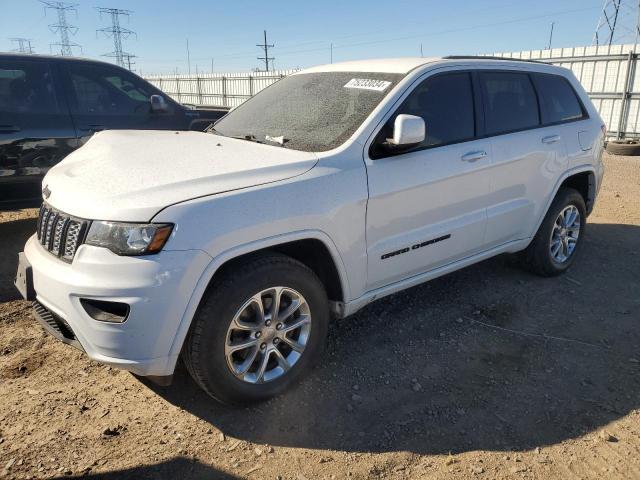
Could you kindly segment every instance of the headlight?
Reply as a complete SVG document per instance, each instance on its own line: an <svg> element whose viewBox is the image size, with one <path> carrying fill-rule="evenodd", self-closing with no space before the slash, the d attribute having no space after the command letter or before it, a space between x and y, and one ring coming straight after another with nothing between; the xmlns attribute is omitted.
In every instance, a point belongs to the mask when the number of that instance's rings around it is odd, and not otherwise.
<svg viewBox="0 0 640 480"><path fill-rule="evenodd" d="M173 225L169 224L144 224L122 223L103 221L93 221L90 227L85 243L91 245L108 248L113 252L119 255L139 255L157 253L162 249L172 231Z"/></svg>

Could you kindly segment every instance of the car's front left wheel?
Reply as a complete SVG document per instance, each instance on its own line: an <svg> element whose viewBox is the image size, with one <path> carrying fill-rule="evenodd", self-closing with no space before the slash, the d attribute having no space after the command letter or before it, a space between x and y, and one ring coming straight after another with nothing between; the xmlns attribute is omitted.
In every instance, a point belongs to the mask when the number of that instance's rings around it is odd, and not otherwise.
<svg viewBox="0 0 640 480"><path fill-rule="evenodd" d="M321 353L327 331L329 318L328 301L323 284L309 268L292 258L278 254L268 254L248 261L226 272L211 285L201 303L183 349L183 358L188 369L195 380L206 392L223 403L240 404L264 400L277 395L304 376Z"/></svg>

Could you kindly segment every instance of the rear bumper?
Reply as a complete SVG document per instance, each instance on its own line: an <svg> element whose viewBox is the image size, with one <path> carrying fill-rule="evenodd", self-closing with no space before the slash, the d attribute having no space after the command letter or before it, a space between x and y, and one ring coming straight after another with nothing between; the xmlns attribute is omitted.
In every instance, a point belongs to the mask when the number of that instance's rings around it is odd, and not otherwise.
<svg viewBox="0 0 640 480"><path fill-rule="evenodd" d="M156 255L137 257L118 256L106 249L83 245L78 250L72 264L64 263L46 251L33 235L27 242L24 253L33 270L33 283L36 294L35 314L37 318L52 335L83 350L94 360L144 376L165 376L172 375L180 348L174 346L176 334L195 286L212 258L202 251L165 251ZM83 298L127 303L130 307L129 315L124 323L109 323L92 319L79 301ZM71 333L70 338L64 335L64 324Z"/></svg>

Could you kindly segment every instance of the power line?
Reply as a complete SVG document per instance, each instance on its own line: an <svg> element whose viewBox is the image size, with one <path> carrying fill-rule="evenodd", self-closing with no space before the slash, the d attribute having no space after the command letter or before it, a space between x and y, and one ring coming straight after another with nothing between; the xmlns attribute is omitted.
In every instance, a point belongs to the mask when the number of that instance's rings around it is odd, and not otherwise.
<svg viewBox="0 0 640 480"><path fill-rule="evenodd" d="M98 7L101 18L103 14L111 16L111 26L96 30L96 32L102 32L105 36L113 39L114 47L113 51L102 56L115 58L116 64L130 70L132 65L131 59L136 57L136 56L123 50L122 44L122 40L127 38L132 35L137 35L136 33L120 25L120 17L125 15L128 19L132 11L113 8L108 8Z"/></svg>
<svg viewBox="0 0 640 480"><path fill-rule="evenodd" d="M9 40L16 43L18 47L13 51L23 54L33 54L35 53L32 47L31 40L26 38L17 37L15 38L10 38Z"/></svg>
<svg viewBox="0 0 640 480"><path fill-rule="evenodd" d="M437 30L432 30L403 36L380 38L374 40L351 43L347 43L339 44L333 43L333 49L342 49L384 43L388 43L417 38L422 38L435 37L448 34L475 30L506 25L521 23L526 23L547 18L553 18L564 15L568 15L581 12L599 9L599 7L590 7L562 10L534 16L519 17L495 22L490 22L482 24L478 23L473 25ZM322 51L326 52L327 47L325 42L324 46L320 46L316 48L296 49L293 45L285 49L279 47L279 56L295 55L303 53L308 53ZM245 53L233 53L216 55L216 59L234 59L249 58L252 56L249 52ZM169 62L179 61L179 58L149 58L149 60L160 60ZM324 43L320 40L310 42L304 42L305 44L314 43ZM210 57L191 57L194 59L202 59Z"/></svg>
<svg viewBox="0 0 640 480"><path fill-rule="evenodd" d="M71 4L60 1L39 0L45 7L45 15L48 8L56 11L58 19L58 23L49 25L49 29L54 33L58 33L60 37L60 42L49 44L53 52L53 47L59 47L59 55L66 56L72 56L72 47L78 47L82 53L82 49L80 45L76 43L72 43L69 38L69 34L75 35L79 29L75 26L69 25L67 21L66 13L72 11L77 14L76 8L79 4Z"/></svg>
<svg viewBox="0 0 640 480"><path fill-rule="evenodd" d="M263 60L265 63L265 71L269 71L269 61L273 61L276 59L273 57L269 57L268 50L270 48L274 48L274 44L268 44L267 41L267 33L265 29L264 32L264 42L263 44L259 44L255 45L264 49L264 57L257 57L258 60Z"/></svg>
<svg viewBox="0 0 640 480"><path fill-rule="evenodd" d="M621 0L605 0L602 10L602 12L595 30L593 42L595 45L606 44L611 45L615 31L618 17L620 12L620 6Z"/></svg>
<svg viewBox="0 0 640 480"><path fill-rule="evenodd" d="M640 10L640 3L636 0L605 0L601 12L594 34L592 45L610 45L614 43L626 43L637 37L640 30L640 21L638 17Z"/></svg>

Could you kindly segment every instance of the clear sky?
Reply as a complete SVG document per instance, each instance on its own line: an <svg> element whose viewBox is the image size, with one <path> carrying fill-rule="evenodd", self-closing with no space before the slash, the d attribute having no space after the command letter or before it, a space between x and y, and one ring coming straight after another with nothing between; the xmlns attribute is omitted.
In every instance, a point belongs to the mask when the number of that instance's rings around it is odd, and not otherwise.
<svg viewBox="0 0 640 480"><path fill-rule="evenodd" d="M187 37L189 42L192 71L211 71L211 61L215 71L247 71L263 65L255 58L262 53L255 44L262 42L262 30L267 29L269 42L275 44L270 54L274 56L276 69L302 67L329 62L333 42L333 61L380 57L420 55L420 44L424 55L472 54L545 48L548 42L551 23L555 21L553 47L590 45L602 6L602 0L495 0L474 1L454 0L373 0L363 1L329 0L213 1L197 0L78 0L77 13L68 14L68 22L78 27L77 34L70 38L82 46L82 55L97 58L113 49L112 40L96 33L96 29L109 25L111 18L99 16L96 6L128 9L132 11L129 21L124 18L121 25L135 31L137 35L124 40L124 49L138 56L134 69L139 73L187 72ZM0 0L0 52L15 48L9 37L29 37L37 53L50 53L49 44L58 40L47 26L57 20L54 11L46 10L38 0Z"/></svg>

